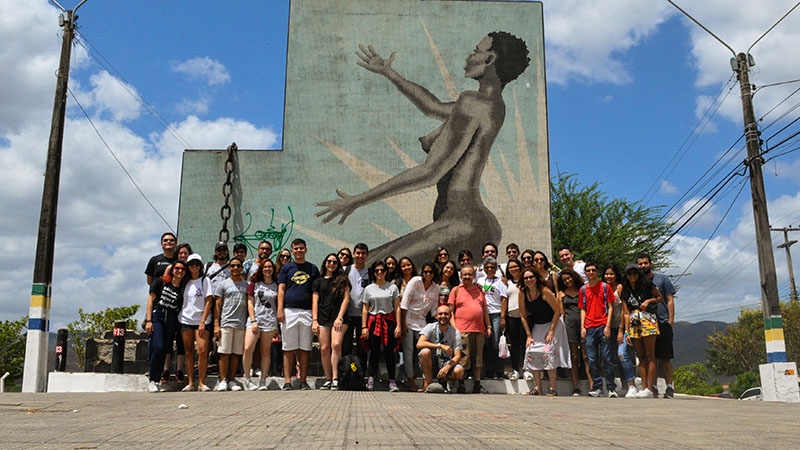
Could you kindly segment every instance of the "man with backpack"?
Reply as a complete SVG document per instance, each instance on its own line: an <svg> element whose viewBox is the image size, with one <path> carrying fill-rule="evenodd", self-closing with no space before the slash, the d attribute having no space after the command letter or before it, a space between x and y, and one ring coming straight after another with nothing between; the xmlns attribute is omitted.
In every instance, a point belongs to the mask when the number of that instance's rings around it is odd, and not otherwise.
<svg viewBox="0 0 800 450"><path fill-rule="evenodd" d="M597 397L602 396L603 382L603 375L605 375L608 397L617 397L614 375L614 366L608 340L611 334L611 321L613 310L614 293L610 285L600 280L598 264L591 262L585 264L584 269L589 282L579 289L579 307L581 311L581 337L586 340L586 351L592 382L592 386L588 396ZM603 357L603 368L602 370L597 356Z"/></svg>

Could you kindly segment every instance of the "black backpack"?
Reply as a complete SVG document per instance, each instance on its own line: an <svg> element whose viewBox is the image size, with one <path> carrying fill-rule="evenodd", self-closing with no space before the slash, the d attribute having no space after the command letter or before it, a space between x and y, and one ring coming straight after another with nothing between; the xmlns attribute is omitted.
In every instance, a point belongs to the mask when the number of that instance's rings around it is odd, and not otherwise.
<svg viewBox="0 0 800 450"><path fill-rule="evenodd" d="M338 361L339 389L342 390L362 390L364 374L363 366L359 357L351 355L345 355Z"/></svg>

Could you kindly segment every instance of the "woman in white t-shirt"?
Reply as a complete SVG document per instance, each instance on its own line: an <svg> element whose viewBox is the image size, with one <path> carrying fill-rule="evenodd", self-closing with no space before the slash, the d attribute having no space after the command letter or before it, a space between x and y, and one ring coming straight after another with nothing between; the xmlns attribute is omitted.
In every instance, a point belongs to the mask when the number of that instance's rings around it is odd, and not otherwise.
<svg viewBox="0 0 800 450"><path fill-rule="evenodd" d="M428 262L422 266L421 276L415 276L406 284L402 296L401 307L401 331L404 337L402 344L404 367L411 391L421 391L416 384L417 351L416 347L420 332L427 323L426 317L429 313L433 315L438 307L439 281L434 263ZM401 270L403 262L404 257L401 261Z"/></svg>
<svg viewBox="0 0 800 450"><path fill-rule="evenodd" d="M365 288L361 295L362 311L362 338L368 341L370 346L369 359L369 375L367 385L367 390L372 390L374 386L374 378L378 373L380 357L383 354L389 378L389 392L399 392L395 379L395 349L397 340L401 335L401 331L398 325L400 321L400 300L398 287L386 279L388 270L386 264L381 260L372 265L370 272L373 282Z"/></svg>
<svg viewBox="0 0 800 450"><path fill-rule="evenodd" d="M190 278L183 291L183 303L179 318L181 326L181 335L185 351L185 366L188 377L188 384L182 391L210 391L205 382L207 370L208 350L210 341L211 321L211 310L213 302L213 295L210 281L204 275L202 259L199 254L191 254L186 263L189 270ZM194 374L194 353L195 343L197 347L199 384L195 385Z"/></svg>
<svg viewBox="0 0 800 450"><path fill-rule="evenodd" d="M278 286L275 280L275 264L267 258L259 264L258 271L251 277L247 293L248 303L249 329L245 336L245 346L242 358L245 380L244 385L247 390L267 390L266 381L270 365L270 354L272 339L277 329L277 319L276 312L277 304ZM261 372L259 383L257 387L250 379L254 349L260 340Z"/></svg>

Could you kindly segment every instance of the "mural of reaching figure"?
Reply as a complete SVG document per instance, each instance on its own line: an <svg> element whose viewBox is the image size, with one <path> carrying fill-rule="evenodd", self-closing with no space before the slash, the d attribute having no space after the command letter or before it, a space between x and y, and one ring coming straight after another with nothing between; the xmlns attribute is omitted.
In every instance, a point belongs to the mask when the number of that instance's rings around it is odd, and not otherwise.
<svg viewBox="0 0 800 450"><path fill-rule="evenodd" d="M497 31L484 36L467 58L464 69L465 77L476 80L479 85L477 91L468 90L461 93L455 102L443 102L425 88L402 77L391 67L397 52L383 59L372 46L359 45L357 64L369 71L385 77L426 116L442 121L443 125L418 140L427 156L423 164L404 171L361 194L349 195L337 188L335 200L316 202L315 206L322 208L314 215L326 223L340 216L340 225L358 208L386 198L436 185L437 195L431 224L383 245L370 252L371 259L381 259L390 254L410 257L419 264L429 259L437 245L456 250L469 248L476 252L486 241L501 242L502 230L498 221L481 200L480 181L494 142L505 120L506 108L502 93L506 85L523 73L530 63L527 45L523 40L507 32Z"/></svg>

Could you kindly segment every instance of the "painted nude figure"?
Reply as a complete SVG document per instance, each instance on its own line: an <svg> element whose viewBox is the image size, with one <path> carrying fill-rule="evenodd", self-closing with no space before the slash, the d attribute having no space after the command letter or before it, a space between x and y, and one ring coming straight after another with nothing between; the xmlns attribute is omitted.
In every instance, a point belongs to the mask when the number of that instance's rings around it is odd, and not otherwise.
<svg viewBox="0 0 800 450"><path fill-rule="evenodd" d="M385 60L370 46L359 45L358 65L372 72L384 76L426 116L442 121L443 125L419 139L427 157L423 164L405 171L361 194L349 195L337 188L338 199L314 203L323 209L314 215L326 223L340 216L339 224L343 223L352 212L358 208L389 197L426 188L436 183L438 195L436 200L431 224L383 245L371 252L371 257L381 259L390 254L409 256L413 261L424 261L436 246L459 249L478 248L486 241L500 242L502 233L500 224L488 208L482 203L480 193L480 180L494 142L504 122L506 107L502 97L502 92L507 83L517 78L527 67L530 61L526 42L508 33L500 31L490 33L481 40L467 59L464 69L466 77L479 81L478 91L463 91L455 102L443 102L423 87L405 79L390 67L397 56L395 51Z"/></svg>

